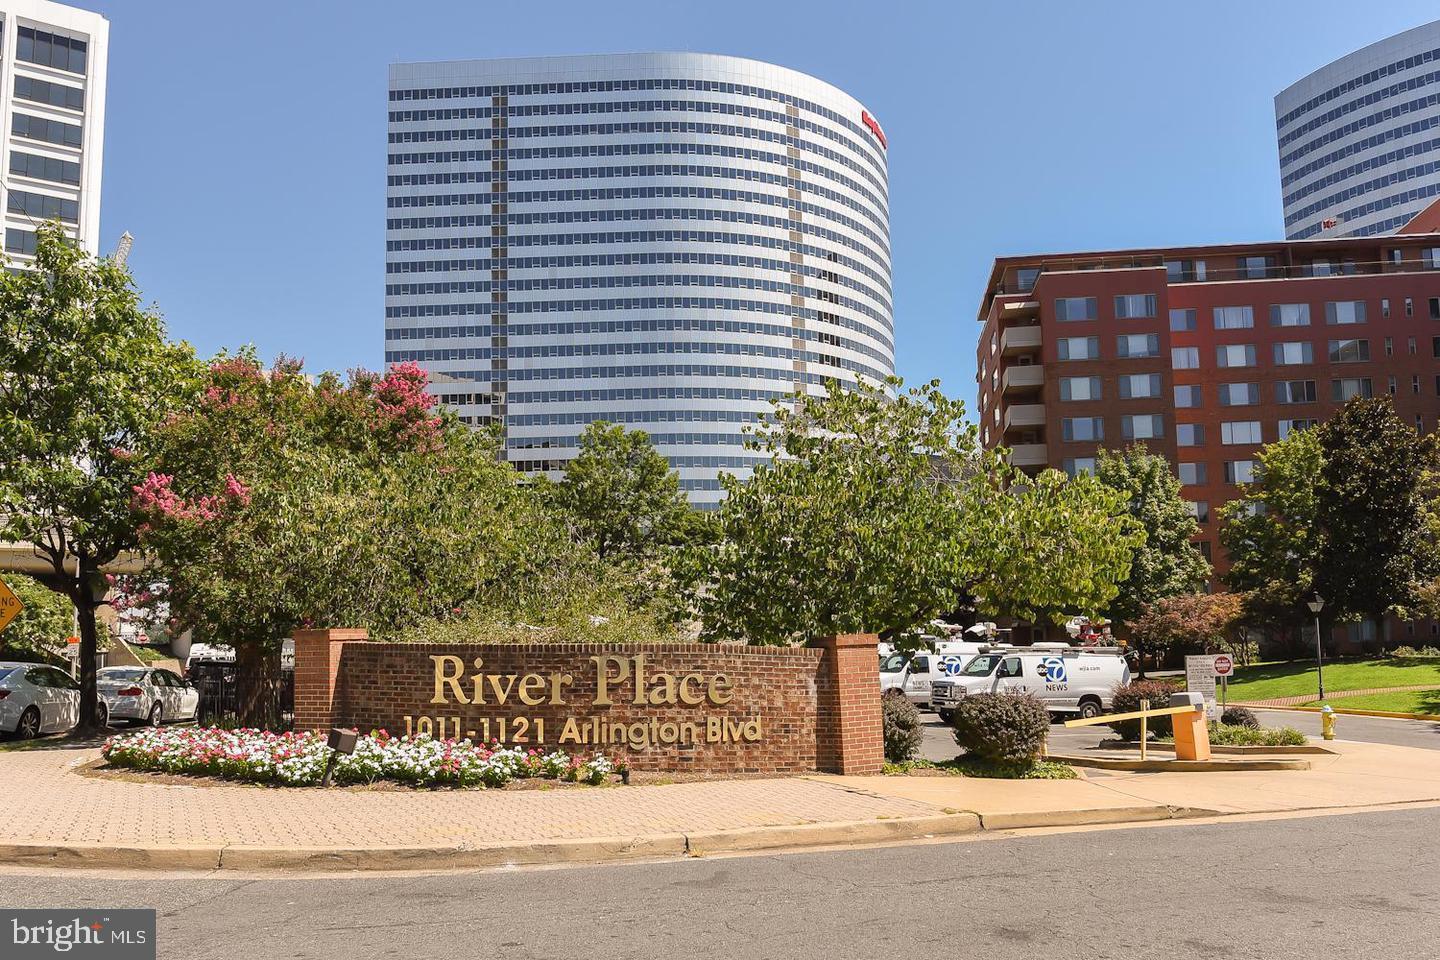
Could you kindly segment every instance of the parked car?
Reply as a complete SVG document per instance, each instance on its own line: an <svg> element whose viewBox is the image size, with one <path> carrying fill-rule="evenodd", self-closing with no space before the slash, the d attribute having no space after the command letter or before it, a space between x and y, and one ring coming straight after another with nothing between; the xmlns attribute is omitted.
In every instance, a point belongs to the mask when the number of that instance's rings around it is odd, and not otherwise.
<svg viewBox="0 0 1440 960"><path fill-rule="evenodd" d="M1089 719L1111 709L1113 688L1129 683L1130 669L1124 657L1111 649L1075 648L1042 648L1006 648L987 651L973 657L958 674L934 682L930 698L941 719L948 723L958 702L967 694L1014 691L1031 693L1041 699L1052 714L1078 714Z"/></svg>
<svg viewBox="0 0 1440 960"><path fill-rule="evenodd" d="M79 684L64 671L50 665L4 661L0 663L0 732L13 734L22 739L30 739L42 734L69 731L79 722Z"/></svg>
<svg viewBox="0 0 1440 960"><path fill-rule="evenodd" d="M127 720L158 726L167 720L196 720L200 694L193 685L169 670L134 666L103 667L97 674L97 687L100 699L107 709L109 720Z"/></svg>

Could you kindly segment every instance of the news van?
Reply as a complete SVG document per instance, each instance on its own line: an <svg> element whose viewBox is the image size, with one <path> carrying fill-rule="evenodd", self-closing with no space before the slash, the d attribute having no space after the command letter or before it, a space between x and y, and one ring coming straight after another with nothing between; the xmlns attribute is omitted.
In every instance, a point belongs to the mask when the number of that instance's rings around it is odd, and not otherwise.
<svg viewBox="0 0 1440 960"><path fill-rule="evenodd" d="M932 690L937 681L959 675L969 661L982 650L993 645L966 641L944 641L927 638L928 648L914 652L893 652L882 657L880 664L880 682L882 694L889 689L901 689L911 702L922 708L930 708Z"/></svg>
<svg viewBox="0 0 1440 960"><path fill-rule="evenodd" d="M1089 719L1111 709L1113 689L1130 682L1130 667L1118 648L1072 647L1062 644L1038 644L1030 647L986 646L970 659L956 674L937 679L932 686L928 700L942 720L948 723L961 699L969 694L1013 691L1031 693L1038 697L1052 714L1076 714Z"/></svg>

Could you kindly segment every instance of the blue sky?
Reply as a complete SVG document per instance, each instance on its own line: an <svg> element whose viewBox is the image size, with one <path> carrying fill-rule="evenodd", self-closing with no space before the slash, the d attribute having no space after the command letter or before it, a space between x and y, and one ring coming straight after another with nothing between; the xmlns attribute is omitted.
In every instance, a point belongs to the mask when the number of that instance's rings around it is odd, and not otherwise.
<svg viewBox="0 0 1440 960"><path fill-rule="evenodd" d="M992 258L1013 253L1278 238L1282 232L1272 98L1283 86L1352 49L1435 18L1434 2L1179 3L971 2L608 2L252 2L241 7L201 2L79 0L112 21L101 246L108 252L124 229L138 238L131 262L141 289L166 315L172 335L190 340L202 353L253 342L266 358L281 352L304 357L311 368L379 367L382 352L386 67L391 61L687 49L745 56L786 65L829 81L864 101L884 126L889 139L898 372L910 381L941 377L949 393L973 400L975 313Z"/></svg>

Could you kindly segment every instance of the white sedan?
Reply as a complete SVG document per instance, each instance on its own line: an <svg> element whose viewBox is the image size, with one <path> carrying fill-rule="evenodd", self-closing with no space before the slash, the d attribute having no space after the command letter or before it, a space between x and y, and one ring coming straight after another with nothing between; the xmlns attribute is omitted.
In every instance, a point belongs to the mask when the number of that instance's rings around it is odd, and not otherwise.
<svg viewBox="0 0 1440 960"><path fill-rule="evenodd" d="M165 669L129 666L103 667L97 674L97 689L110 721L125 719L157 726L166 721L196 719L199 695L195 687L173 672Z"/></svg>
<svg viewBox="0 0 1440 960"><path fill-rule="evenodd" d="M0 732L11 733L22 739L30 739L42 734L68 731L77 724L79 713L79 684L64 671L48 665L5 661L0 663Z"/></svg>

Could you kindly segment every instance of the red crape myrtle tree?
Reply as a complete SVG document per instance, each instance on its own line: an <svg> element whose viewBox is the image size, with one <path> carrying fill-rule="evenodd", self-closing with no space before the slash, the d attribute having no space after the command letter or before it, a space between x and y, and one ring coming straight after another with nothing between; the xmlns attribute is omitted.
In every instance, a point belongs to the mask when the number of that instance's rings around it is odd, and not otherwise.
<svg viewBox="0 0 1440 960"><path fill-rule="evenodd" d="M362 627L383 638L427 618L440 617L491 589L505 573L529 563L521 532L536 524L531 502L510 467L496 461L495 439L434 411L424 372L414 365L398 365L382 376L362 371L307 377L296 362L281 358L267 371L249 354L214 361L199 405L192 412L171 418L156 434L148 476L134 488L133 502L150 568L146 575L166 585L165 599L176 625L195 629L198 639L234 646L239 670L239 712L242 723L272 726L279 722L277 688L280 643L294 630L308 625Z"/></svg>

